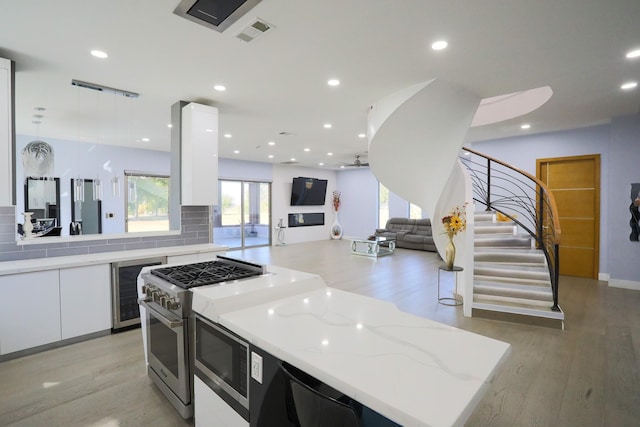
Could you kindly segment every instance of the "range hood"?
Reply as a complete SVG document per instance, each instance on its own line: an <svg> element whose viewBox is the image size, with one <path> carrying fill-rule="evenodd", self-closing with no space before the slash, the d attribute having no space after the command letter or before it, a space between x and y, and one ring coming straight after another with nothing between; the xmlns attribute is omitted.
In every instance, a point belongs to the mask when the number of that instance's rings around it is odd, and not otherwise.
<svg viewBox="0 0 640 427"><path fill-rule="evenodd" d="M174 11L175 14L220 32L224 31L259 3L262 0L182 0Z"/></svg>

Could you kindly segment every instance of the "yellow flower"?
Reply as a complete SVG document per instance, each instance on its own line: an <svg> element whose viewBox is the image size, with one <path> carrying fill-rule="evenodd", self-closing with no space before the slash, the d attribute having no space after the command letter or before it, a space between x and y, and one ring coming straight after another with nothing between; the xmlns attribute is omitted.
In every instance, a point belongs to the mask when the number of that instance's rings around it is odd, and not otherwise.
<svg viewBox="0 0 640 427"><path fill-rule="evenodd" d="M455 236L459 232L466 230L466 217L465 206L461 207L456 207L452 210L450 214L442 218L442 222L444 226L446 233L451 237Z"/></svg>

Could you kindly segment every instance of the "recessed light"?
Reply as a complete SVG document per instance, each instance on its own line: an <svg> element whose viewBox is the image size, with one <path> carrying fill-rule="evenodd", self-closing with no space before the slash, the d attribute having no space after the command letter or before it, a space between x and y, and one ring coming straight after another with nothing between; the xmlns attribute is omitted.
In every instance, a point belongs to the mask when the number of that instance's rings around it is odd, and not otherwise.
<svg viewBox="0 0 640 427"><path fill-rule="evenodd" d="M640 49L636 49L636 50L629 51L626 55L626 58L631 59L640 57Z"/></svg>
<svg viewBox="0 0 640 427"><path fill-rule="evenodd" d="M270 155L272 154L268 155L269 160L270 159L274 158L274 155Z"/></svg>
<svg viewBox="0 0 640 427"><path fill-rule="evenodd" d="M296 160L296 159L292 157L291 159L290 157L290 161L295 162Z"/></svg>
<svg viewBox="0 0 640 427"><path fill-rule="evenodd" d="M624 90L628 90L633 89L637 87L638 83L634 81L629 81L631 82L627 82L621 85L620 88Z"/></svg>
<svg viewBox="0 0 640 427"><path fill-rule="evenodd" d="M529 124L524 124L519 127L522 129L530 129L531 125Z"/></svg>
<svg viewBox="0 0 640 427"><path fill-rule="evenodd" d="M241 152L238 150L234 150L233 152L234 154L238 154Z"/></svg>
<svg viewBox="0 0 640 427"><path fill-rule="evenodd" d="M318 165L320 166L324 166L324 163L323 162L319 162Z"/></svg>
<svg viewBox="0 0 640 427"><path fill-rule="evenodd" d="M168 128L172 128L174 126L172 124L168 124L167 126Z"/></svg>
<svg viewBox="0 0 640 427"><path fill-rule="evenodd" d="M329 123L327 123L322 126L325 126L323 127L327 129L332 128L332 125Z"/></svg>
<svg viewBox="0 0 640 427"><path fill-rule="evenodd" d="M147 137L144 137L140 139L142 140L140 141L144 142L148 142L151 140Z"/></svg>
<svg viewBox="0 0 640 427"><path fill-rule="evenodd" d="M304 151L306 152L310 152L310 148L305 148Z"/></svg>
<svg viewBox="0 0 640 427"><path fill-rule="evenodd" d="M346 167L343 165L341 165L340 168L343 169Z"/></svg>
<svg viewBox="0 0 640 427"><path fill-rule="evenodd" d="M214 130L212 129L205 129L205 132L210 133L214 132Z"/></svg>
<svg viewBox="0 0 640 427"><path fill-rule="evenodd" d="M337 79L331 79L326 83L330 86L338 86L340 85L340 81Z"/></svg>
<svg viewBox="0 0 640 427"><path fill-rule="evenodd" d="M99 50L91 50L91 55L97 58L104 59L108 58L108 54L106 52Z"/></svg>
<svg viewBox="0 0 640 427"><path fill-rule="evenodd" d="M227 138L231 138L232 136L231 134L227 133L223 135L225 136L223 137Z"/></svg>
<svg viewBox="0 0 640 427"><path fill-rule="evenodd" d="M214 90L219 91L225 91L226 89L227 88L223 85L215 85L214 88Z"/></svg>
<svg viewBox="0 0 640 427"><path fill-rule="evenodd" d="M431 48L434 50L441 50L445 49L448 45L448 43L447 42L443 40L440 40L433 43L432 42Z"/></svg>
<svg viewBox="0 0 640 427"><path fill-rule="evenodd" d="M366 136L366 134L364 133L360 133L359 135L358 133L358 138L365 138Z"/></svg>
<svg viewBox="0 0 640 427"><path fill-rule="evenodd" d="M274 146L275 144L275 142L273 141L269 141L268 144L270 146Z"/></svg>

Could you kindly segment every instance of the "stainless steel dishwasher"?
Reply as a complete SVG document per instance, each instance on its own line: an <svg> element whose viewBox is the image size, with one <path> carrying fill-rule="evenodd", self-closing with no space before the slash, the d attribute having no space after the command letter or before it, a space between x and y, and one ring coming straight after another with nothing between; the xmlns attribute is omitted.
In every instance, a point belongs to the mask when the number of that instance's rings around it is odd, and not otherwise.
<svg viewBox="0 0 640 427"><path fill-rule="evenodd" d="M111 263L112 295L112 331L116 332L120 330L136 326L140 324L140 314L138 302L137 285L137 278L143 267L161 265L167 263L167 256L162 257L158 257L130 260Z"/></svg>

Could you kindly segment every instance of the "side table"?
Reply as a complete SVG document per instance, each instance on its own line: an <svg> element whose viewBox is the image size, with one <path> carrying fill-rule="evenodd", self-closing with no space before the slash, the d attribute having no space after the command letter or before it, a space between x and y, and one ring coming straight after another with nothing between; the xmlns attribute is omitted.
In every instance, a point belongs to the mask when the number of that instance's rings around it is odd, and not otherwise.
<svg viewBox="0 0 640 427"><path fill-rule="evenodd" d="M457 288L457 273L464 270L462 267L454 266L452 268L448 268L445 264L438 267L438 302L441 304L451 306L458 306L463 304L462 298L458 295ZM441 297L441 290L440 277L442 271L451 272L454 274L455 278L453 293L451 297Z"/></svg>

